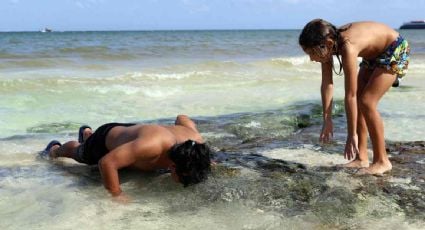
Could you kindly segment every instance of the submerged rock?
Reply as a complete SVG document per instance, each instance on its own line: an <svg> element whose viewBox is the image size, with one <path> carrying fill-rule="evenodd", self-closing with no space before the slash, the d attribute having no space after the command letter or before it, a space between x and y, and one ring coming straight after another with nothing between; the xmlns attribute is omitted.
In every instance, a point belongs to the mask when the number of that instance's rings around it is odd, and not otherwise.
<svg viewBox="0 0 425 230"><path fill-rule="evenodd" d="M78 130L78 127L82 124L80 124L73 122L68 122L58 123L54 122L54 123L41 124L37 126L27 128L27 132L30 133L62 133L71 130Z"/></svg>

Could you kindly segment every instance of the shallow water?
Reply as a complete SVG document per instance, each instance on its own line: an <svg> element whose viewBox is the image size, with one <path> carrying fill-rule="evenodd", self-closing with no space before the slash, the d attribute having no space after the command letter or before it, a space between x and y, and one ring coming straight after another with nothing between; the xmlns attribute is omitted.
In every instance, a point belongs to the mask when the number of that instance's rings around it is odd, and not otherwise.
<svg viewBox="0 0 425 230"><path fill-rule="evenodd" d="M30 146L47 140L42 134L29 137L16 137L1 141L2 145L13 146L2 160L0 167L0 186L1 204L2 227L9 229L23 228L40 229L71 229L75 228L92 229L103 229L112 226L123 228L176 229L215 229L219 227L223 229L280 229L290 226L294 229L311 228L325 229L332 228L355 229L367 229L371 226L395 228L420 229L423 223L419 214L408 214L390 197L377 187L376 182L354 177L349 172L332 170L333 165L344 162L341 155L343 138L343 133L336 132L336 144L325 147L315 144L314 139L320 126L312 114L308 128L298 129L299 119L286 111L277 110L258 114L247 113L196 119L201 131L216 151L214 158L218 163L208 181L185 189L181 185L173 183L168 174L125 171L120 173L121 187L132 200L125 205L111 199L101 184L100 175L96 167L89 167L67 159L62 159L52 162L37 158L34 152L23 153L19 143ZM410 179L394 178L390 181L396 186L403 186L407 190L418 190ZM274 126L263 125L271 120L283 125L279 132ZM58 139L68 139L76 133L63 132ZM304 104L305 112L315 108ZM343 123L343 118L336 118L336 124ZM156 121L166 124L173 120Z"/></svg>
<svg viewBox="0 0 425 230"><path fill-rule="evenodd" d="M343 77L335 77L335 139L332 145L322 146L317 143L320 126L320 66L310 62L297 45L298 31L167 31L161 32L88 32L39 34L35 33L1 33L0 48L0 229L100 229L116 227L134 229L143 227L149 229L283 229L353 229L388 228L419 229L424 225L419 202L412 212L378 186L379 179L354 178L349 171L332 170L333 165L345 162L341 154L345 138L345 123L341 101L343 97ZM53 163L37 158L37 153L53 138L62 142L76 138L76 132L81 124L90 124L93 128L110 121L149 122L170 124L180 112L194 117L203 135L216 152L215 159L220 162L213 170L213 174L207 182L185 189L171 182L169 175L157 173L144 174L128 171L121 172L122 189L131 197L131 202L124 205L112 200L102 186L97 169L78 164L70 160L60 160ZM425 135L424 101L425 48L424 31L401 31L412 44L412 59L409 72L399 88L393 88L384 97L379 107L385 123L387 140L402 141L423 140ZM387 182L392 186L413 192L420 187L415 179L392 177Z"/></svg>

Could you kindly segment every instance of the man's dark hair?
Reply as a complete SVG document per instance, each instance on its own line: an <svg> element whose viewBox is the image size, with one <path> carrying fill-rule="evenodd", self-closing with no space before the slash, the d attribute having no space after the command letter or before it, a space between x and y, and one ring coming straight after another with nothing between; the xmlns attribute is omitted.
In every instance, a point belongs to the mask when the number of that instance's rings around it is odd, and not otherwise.
<svg viewBox="0 0 425 230"><path fill-rule="evenodd" d="M201 144L196 142L192 140L187 140L186 142L179 144L174 145L170 151L169 154L170 159L176 164L176 173L178 176L181 183L186 187L193 184L196 184L208 178L208 174L211 170L210 165L210 151L209 147L205 144Z"/></svg>

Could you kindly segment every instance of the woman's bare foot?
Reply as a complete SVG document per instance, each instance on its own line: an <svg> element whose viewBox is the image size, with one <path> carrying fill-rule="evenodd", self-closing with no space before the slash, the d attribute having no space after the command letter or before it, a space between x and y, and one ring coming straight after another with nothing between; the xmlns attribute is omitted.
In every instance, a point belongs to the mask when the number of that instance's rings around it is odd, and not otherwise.
<svg viewBox="0 0 425 230"><path fill-rule="evenodd" d="M369 161L362 161L358 159L356 159L350 162L345 164L341 164L337 165L338 167L349 168L365 168L369 167Z"/></svg>
<svg viewBox="0 0 425 230"><path fill-rule="evenodd" d="M381 176L385 173L390 171L392 169L392 165L390 161L386 162L378 162L373 164L369 167L360 169L356 174L357 175L374 175Z"/></svg>

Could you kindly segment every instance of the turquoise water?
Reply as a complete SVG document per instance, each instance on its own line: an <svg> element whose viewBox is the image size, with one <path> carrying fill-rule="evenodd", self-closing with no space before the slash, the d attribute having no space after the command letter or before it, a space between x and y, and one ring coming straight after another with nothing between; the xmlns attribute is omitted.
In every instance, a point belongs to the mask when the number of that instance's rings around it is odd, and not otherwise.
<svg viewBox="0 0 425 230"><path fill-rule="evenodd" d="M125 206L112 202L99 183L98 175L86 167L67 161L52 165L36 159L35 154L51 139L67 140L75 138L78 127L83 123L95 127L110 121L129 122L161 121L169 122L178 114L187 114L213 126L203 125L201 130L207 140L233 141L234 135L245 135L249 138L250 132L259 131L257 137L266 137L271 133L261 132L260 127L267 125L267 131L272 130L272 135L284 136L294 131L285 121L293 119L290 115L305 112L305 107L296 105L320 104L320 65L311 62L297 45L299 30L260 31L184 31L0 33L0 188L1 226L12 229L24 228L56 229L59 223L63 229L72 229L82 225L92 229L108 228L101 223L106 223L119 228L148 226L152 229L167 228L172 224L180 228L198 229L202 226L216 224L219 228L232 229L280 228L287 225L296 228L326 226L328 219L311 209L301 214L289 207L288 215L281 212L278 200L272 201L263 208L251 204L268 197L249 196L242 202L234 192L246 189L245 185L262 181L257 172L245 168L229 187L230 191L215 189L213 181L188 191L195 197L192 202L181 187L171 184L167 175L126 181L122 186L134 197L135 203ZM412 58L409 72L399 88L393 88L384 97L379 107L384 119L387 140L423 140L425 136L425 89L423 78L425 74L425 31L401 31L412 45ZM392 205L391 201L371 198L359 208L363 211L351 221L344 219L344 226L365 226L382 224L411 227L400 213L395 211L377 220L366 216ZM343 162L342 156L331 156L315 151L314 147L306 146L295 151L282 148L265 153L273 157L316 165ZM344 175L335 175L330 181L351 189L358 181L344 181ZM343 99L343 79L335 76L335 99ZM212 190L223 196L220 202L211 203L201 194ZM237 114L266 113L260 117ZM342 119L336 128L343 129L345 125ZM231 124L228 129L221 128L221 124ZM237 116L236 120L230 119L228 115ZM179 222L181 218L186 219L188 223ZM173 195L181 201L171 200ZM65 171L57 166L66 166ZM196 212L189 211L196 207Z"/></svg>
<svg viewBox="0 0 425 230"><path fill-rule="evenodd" d="M172 117L179 113L185 113L195 116L204 116L242 112L259 111L283 107L293 102L310 100L315 101L319 100L320 67L309 61L297 44L298 30L283 31L168 31L146 32L74 32L52 33L1 33L0 44L0 137L25 134L28 128L51 122L67 122L99 124L113 120L128 121ZM389 138L414 140L423 137L425 125L422 118L423 87L420 83L424 72L425 42L423 31L403 31L403 35L411 42L413 54L409 73L401 88L392 90L381 103L384 116L390 116L396 124L389 123ZM336 77L337 85L336 97L342 98L342 80ZM405 129L401 130L396 127L400 122Z"/></svg>

